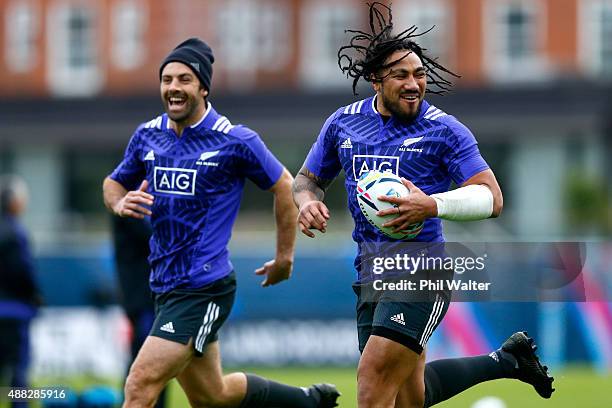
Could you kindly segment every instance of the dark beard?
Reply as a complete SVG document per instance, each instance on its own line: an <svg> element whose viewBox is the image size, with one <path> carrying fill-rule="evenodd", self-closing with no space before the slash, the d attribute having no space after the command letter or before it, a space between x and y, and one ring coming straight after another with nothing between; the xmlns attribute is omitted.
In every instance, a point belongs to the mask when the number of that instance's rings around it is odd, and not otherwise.
<svg viewBox="0 0 612 408"><path fill-rule="evenodd" d="M414 113L407 113L401 109L399 101L393 100L388 100L383 91L382 96L382 102L386 109L391 112L394 117L399 120L403 122L410 122L414 120L418 115L420 111L422 100L420 100L417 108Z"/></svg>
<svg viewBox="0 0 612 408"><path fill-rule="evenodd" d="M167 113L169 118L178 124L180 124L188 119L192 114L192 110L186 112L182 114L176 115L166 110Z"/></svg>
<svg viewBox="0 0 612 408"><path fill-rule="evenodd" d="M184 113L178 114L170 113L169 104L169 100L164 100L164 107L167 114L170 119L179 124L188 120L193 114L196 108L196 106L189 97L186 102L186 108Z"/></svg>

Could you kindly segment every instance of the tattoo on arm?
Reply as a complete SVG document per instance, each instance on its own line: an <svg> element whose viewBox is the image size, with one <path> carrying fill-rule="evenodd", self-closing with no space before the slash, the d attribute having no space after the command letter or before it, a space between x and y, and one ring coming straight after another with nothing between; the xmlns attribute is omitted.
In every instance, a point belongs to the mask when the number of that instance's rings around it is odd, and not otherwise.
<svg viewBox="0 0 612 408"><path fill-rule="evenodd" d="M296 177L293 186L293 193L294 195L304 191L312 192L317 198L318 200L323 201L325 190L330 186L334 179L325 179L318 177L311 172L304 166L303 166Z"/></svg>

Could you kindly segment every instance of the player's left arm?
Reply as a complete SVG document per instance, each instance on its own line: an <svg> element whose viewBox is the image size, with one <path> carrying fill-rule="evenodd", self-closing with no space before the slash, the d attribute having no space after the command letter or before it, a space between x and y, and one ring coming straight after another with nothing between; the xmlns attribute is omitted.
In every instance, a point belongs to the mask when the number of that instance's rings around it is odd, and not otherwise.
<svg viewBox="0 0 612 408"><path fill-rule="evenodd" d="M493 198L493 204L491 214L488 218L496 218L500 216L503 209L503 195L498 182L491 168L478 173L471 177L462 184L462 188L470 185L479 186L483 186L488 188ZM435 215L439 217L439 209Z"/></svg>
<svg viewBox="0 0 612 408"><path fill-rule="evenodd" d="M297 212L294 205L291 190L293 182L293 178L290 173L265 145L257 133L245 127L237 127L231 132L242 141L238 169L239 173L247 177L262 189L270 191L274 194L274 211L277 237L275 258L267 262L254 272L265 277L261 285L265 287L276 284L290 277L293 269L293 265L297 223Z"/></svg>
<svg viewBox="0 0 612 408"><path fill-rule="evenodd" d="M377 212L381 216L397 214L397 217L382 225L386 227L394 227L395 232L407 229L409 225L423 221L429 218L437 217L448 220L457 221L472 221L498 217L503 209L503 195L493 172L489 169L480 172L467 179L459 188L447 192L427 195L410 181L402 178L402 182L411 193L406 197L394 197L380 196L379 200L393 203L397 207Z"/></svg>
<svg viewBox="0 0 612 408"><path fill-rule="evenodd" d="M503 207L503 199L500 187L493 173L479 152L477 141L471 131L464 125L453 117L449 116L442 120L447 126L445 136L446 149L441 152L440 160L446 168L451 179L461 187L454 190L435 194L428 196L407 180L402 181L410 191L409 196L401 198L381 198L396 204L396 208L381 212L382 215L390 215L394 209L397 217L384 225L394 227L395 231L405 230L409 225L434 217L455 221L473 221L499 216Z"/></svg>
<svg viewBox="0 0 612 408"><path fill-rule="evenodd" d="M276 284L282 281L290 278L293 268L295 246L297 225L297 210L293 202L292 193L293 178L287 169L284 169L278 181L268 190L274 194L274 212L276 223L276 252L275 259L267 262L261 267L256 270L256 274L267 276L262 283L264 287Z"/></svg>

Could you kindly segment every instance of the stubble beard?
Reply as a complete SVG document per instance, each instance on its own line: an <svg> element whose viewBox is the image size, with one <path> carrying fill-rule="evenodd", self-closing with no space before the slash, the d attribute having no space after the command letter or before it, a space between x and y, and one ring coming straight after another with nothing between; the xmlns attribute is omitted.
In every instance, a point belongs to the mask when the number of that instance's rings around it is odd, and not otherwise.
<svg viewBox="0 0 612 408"><path fill-rule="evenodd" d="M164 103L166 112L169 118L173 121L178 124L182 124L188 121L193 115L196 110L197 104L195 100L191 96L187 95L187 98L185 104L185 109L181 112L175 113L170 111L170 107L169 96L164 99Z"/></svg>

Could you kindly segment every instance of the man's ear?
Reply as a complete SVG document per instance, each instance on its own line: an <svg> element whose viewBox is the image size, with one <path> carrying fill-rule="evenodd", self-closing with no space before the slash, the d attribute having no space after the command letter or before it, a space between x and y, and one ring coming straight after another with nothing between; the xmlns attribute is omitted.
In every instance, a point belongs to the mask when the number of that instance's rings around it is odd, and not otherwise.
<svg viewBox="0 0 612 408"><path fill-rule="evenodd" d="M201 96L204 98L208 96L209 92L205 88L201 88Z"/></svg>
<svg viewBox="0 0 612 408"><path fill-rule="evenodd" d="M375 92L378 93L379 93L381 86L381 82L379 81L373 81L372 84L372 86Z"/></svg>

